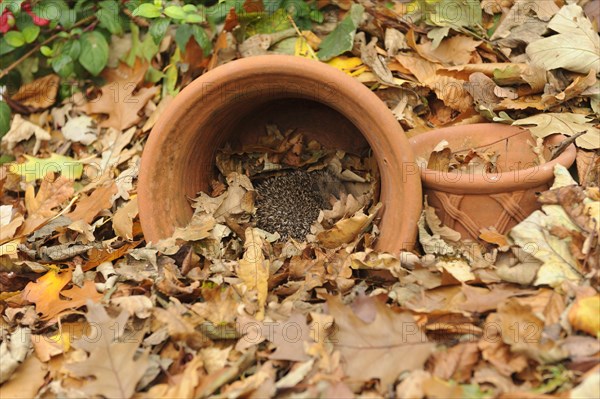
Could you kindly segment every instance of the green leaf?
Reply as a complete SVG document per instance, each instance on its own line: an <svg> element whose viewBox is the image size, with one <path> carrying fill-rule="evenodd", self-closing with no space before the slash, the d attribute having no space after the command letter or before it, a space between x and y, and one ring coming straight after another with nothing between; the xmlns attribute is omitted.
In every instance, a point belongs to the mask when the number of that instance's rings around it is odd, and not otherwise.
<svg viewBox="0 0 600 399"><path fill-rule="evenodd" d="M152 22L149 29L149 32L153 39L156 44L159 44L165 35L171 22L171 20L167 18L160 18L162 19L157 19Z"/></svg>
<svg viewBox="0 0 600 399"><path fill-rule="evenodd" d="M188 23L200 23L205 21L204 17L202 15L198 14L187 14L184 19L185 22Z"/></svg>
<svg viewBox="0 0 600 399"><path fill-rule="evenodd" d="M74 69L74 64L73 60L69 55L65 54L61 54L54 58L53 57L51 64L53 69L60 77L65 78L69 77L73 73Z"/></svg>
<svg viewBox="0 0 600 399"><path fill-rule="evenodd" d="M159 48L158 44L155 43L151 36L152 35L146 35L143 40L141 44L140 48L143 58L144 58L148 61L150 61L158 52Z"/></svg>
<svg viewBox="0 0 600 399"><path fill-rule="evenodd" d="M25 28L22 32L24 38L27 43L31 43L35 41L38 36L40 32L40 27L35 25L30 25Z"/></svg>
<svg viewBox="0 0 600 399"><path fill-rule="evenodd" d="M205 56L209 54L212 49L212 43L205 30L205 29L197 25L193 25L192 32L194 38L197 43L202 49Z"/></svg>
<svg viewBox="0 0 600 399"><path fill-rule="evenodd" d="M141 54L140 45L139 31L139 27L131 20L130 26L132 41L131 48L128 54L122 59L128 66L133 67L136 57Z"/></svg>
<svg viewBox="0 0 600 399"><path fill-rule="evenodd" d="M119 3L115 0L106 0L99 3L100 7L96 14L97 17L100 22L100 26L105 28L112 34L119 35L119 36L123 34L123 28L119 14Z"/></svg>
<svg viewBox="0 0 600 399"><path fill-rule="evenodd" d="M97 76L106 66L108 59L109 47L107 42L103 35L96 31L91 32L87 32L82 35L80 39L81 49L81 53L79 57L79 61L84 68L94 76Z"/></svg>
<svg viewBox="0 0 600 399"><path fill-rule="evenodd" d="M60 52L69 56L74 60L78 59L80 55L81 51L81 45L79 41L72 40L65 43Z"/></svg>
<svg viewBox="0 0 600 399"><path fill-rule="evenodd" d="M47 57L51 57L53 54L53 49L47 46L42 46L40 49L40 51L43 55Z"/></svg>
<svg viewBox="0 0 600 399"><path fill-rule="evenodd" d="M191 4L187 4L183 6L183 11L185 11L187 13L193 13L197 12L198 8L195 5Z"/></svg>
<svg viewBox="0 0 600 399"><path fill-rule="evenodd" d="M2 11L3 13L5 8L8 8L11 12L15 14L19 12L21 8L21 4L25 1L23 0L10 0L1 2L6 4L0 4L0 14Z"/></svg>
<svg viewBox="0 0 600 399"><path fill-rule="evenodd" d="M0 56L7 54L15 50L15 47L9 45L4 37L0 38Z"/></svg>
<svg viewBox="0 0 600 399"><path fill-rule="evenodd" d="M3 101L0 101L0 138L1 138L10 130L11 110L7 103Z"/></svg>
<svg viewBox="0 0 600 399"><path fill-rule="evenodd" d="M186 17L186 13L181 6L169 6L164 9L164 13L169 17L173 18L174 19L185 19Z"/></svg>
<svg viewBox="0 0 600 399"><path fill-rule="evenodd" d="M25 182L31 182L45 177L49 171L58 172L68 179L75 180L81 178L83 171L83 164L79 161L72 158L55 154L53 154L48 158L36 158L25 154L26 162L19 164L11 164L9 170L12 173L25 178Z"/></svg>
<svg viewBox="0 0 600 399"><path fill-rule="evenodd" d="M318 54L318 58L323 61L326 61L352 49L356 32L365 8L358 4L353 4L349 12L339 25L322 41Z"/></svg>
<svg viewBox="0 0 600 399"><path fill-rule="evenodd" d="M150 65L145 75L145 81L148 82L152 83L156 83L162 79L165 75L165 74L151 66Z"/></svg>
<svg viewBox="0 0 600 399"><path fill-rule="evenodd" d="M184 51L187 44L193 33L192 25L182 24L177 29L175 35L175 40L180 50Z"/></svg>
<svg viewBox="0 0 600 399"><path fill-rule="evenodd" d="M144 3L137 7L133 12L133 16L138 16L146 18L156 18L161 16L161 13L160 8L153 4L148 3Z"/></svg>
<svg viewBox="0 0 600 399"><path fill-rule="evenodd" d="M320 24L323 23L324 18L324 14L321 11L317 10L311 10L309 14L309 16L311 20Z"/></svg>
<svg viewBox="0 0 600 399"><path fill-rule="evenodd" d="M77 9L70 9L66 2L63 0L53 0L51 1L41 1L32 7L32 11L41 18L48 19L54 23L58 23L63 27L67 29L71 28L77 20Z"/></svg>
<svg viewBox="0 0 600 399"><path fill-rule="evenodd" d="M23 46L25 43L25 39L24 35L20 32L16 31L10 31L5 34L4 38L9 45L16 48L19 47Z"/></svg>

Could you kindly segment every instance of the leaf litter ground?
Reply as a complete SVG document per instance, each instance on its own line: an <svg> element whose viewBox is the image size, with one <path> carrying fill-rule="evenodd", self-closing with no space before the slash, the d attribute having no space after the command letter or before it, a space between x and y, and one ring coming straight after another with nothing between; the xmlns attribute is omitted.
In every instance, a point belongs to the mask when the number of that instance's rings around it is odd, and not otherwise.
<svg viewBox="0 0 600 399"><path fill-rule="evenodd" d="M486 397L599 397L600 309L598 287L600 176L597 81L598 34L579 6L545 1L485 1L475 8L478 21L448 20L435 12L416 24L397 17L410 14L410 2L394 2L388 8L369 2L326 1L326 20L298 36L289 24L278 28L250 24L246 41L224 29L204 67L209 69L236 56L290 51L298 56L319 57L373 88L410 135L424 134L433 127L487 120L526 126L540 139L556 132L574 136L578 149L576 172L557 167L554 187L540 195L541 208L506 235L488 229L480 234L485 245L461 240L459 234L443 225L432 208L426 206L418 226L419 244L415 251L395 255L375 252L377 202L360 194L378 191L368 183L371 159L327 151L295 134L267 127L268 149L241 154L225 147L215 163L223 178L214 182L211 192L192 200L195 211L191 224L156 245L145 245L137 216L136 180L140 156L148 133L171 97L165 90L142 83L149 66L144 60L106 70L99 102L80 97L52 107L15 93L11 98L24 106L1 141L3 150L17 161L0 169L0 231L1 337L0 392L2 397L342 397L362 396L411 398ZM281 164L291 167L331 168L349 184L349 194L324 211L306 243L287 241L248 225L254 202L253 176L278 173ZM568 54L551 55L560 44L573 42ZM494 154L474 153L490 167ZM181 82L190 82L192 74L181 69ZM487 38L475 26L490 28ZM514 24L519 17L528 19L526 24ZM24 90L48 84L38 81ZM355 40L334 40L338 34ZM437 163L448 164L447 153Z"/></svg>

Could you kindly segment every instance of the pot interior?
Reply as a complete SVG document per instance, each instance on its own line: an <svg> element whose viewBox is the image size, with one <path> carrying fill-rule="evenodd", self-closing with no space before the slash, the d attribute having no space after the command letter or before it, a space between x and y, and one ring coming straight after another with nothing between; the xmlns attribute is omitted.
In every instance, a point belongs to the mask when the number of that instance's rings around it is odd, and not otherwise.
<svg viewBox="0 0 600 399"><path fill-rule="evenodd" d="M212 114L201 126L197 126L197 131L188 148L195 149L187 154L188 161L184 179L188 197L195 197L199 191L208 191L210 181L215 178L218 172L214 162L217 151L227 143L235 150L241 150L244 146L258 143L258 138L266 134L266 125L275 124L282 133L290 129L303 133L305 140L316 140L326 148L346 151L361 155L367 155L370 148L364 137L353 123L339 112L324 104L312 100L297 98L274 98L251 101L240 101L232 107L222 108Z"/></svg>

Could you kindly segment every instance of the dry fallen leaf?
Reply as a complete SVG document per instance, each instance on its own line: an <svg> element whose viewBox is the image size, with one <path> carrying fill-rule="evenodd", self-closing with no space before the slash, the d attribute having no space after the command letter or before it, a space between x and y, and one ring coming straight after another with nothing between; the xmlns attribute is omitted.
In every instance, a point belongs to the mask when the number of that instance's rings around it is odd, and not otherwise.
<svg viewBox="0 0 600 399"><path fill-rule="evenodd" d="M124 130L140 122L143 119L138 114L145 106L150 99L155 96L158 91L158 87L141 87L136 91L138 84L142 79L148 67L146 63L141 62L138 57L133 68L131 68L122 63L115 69L106 69L103 76L109 83L101 88L99 97L93 100L87 101L83 104L77 107L88 114L105 114L109 117L98 124L102 127L112 127L119 130Z"/></svg>
<svg viewBox="0 0 600 399"><path fill-rule="evenodd" d="M61 175L55 179L53 174L50 173L43 179L37 194L34 194L34 187L30 184L25 191L25 202L27 209L27 217L23 225L21 232L23 234L28 234L34 231L38 226L58 213L54 210L56 208L72 197L74 192L73 185L73 181L68 179Z"/></svg>
<svg viewBox="0 0 600 399"><path fill-rule="evenodd" d="M396 313L379 300L372 298L366 299L374 305L374 315L370 315L372 322L366 322L357 316L349 306L343 304L337 297L330 296L327 301L329 312L335 319L335 334L330 338L342 355L342 363L345 373L351 378L358 381L364 381L374 378L380 379L382 386L386 387L395 382L400 373L421 368L433 350L434 344L430 343L410 313Z"/></svg>
<svg viewBox="0 0 600 399"><path fill-rule="evenodd" d="M568 314L569 323L577 330L581 330L592 336L596 337L600 335L600 294L583 298L578 298L570 310Z"/></svg>
<svg viewBox="0 0 600 399"><path fill-rule="evenodd" d="M258 304L257 312L255 316L257 320L263 320L268 291L269 269L270 261L265 259L262 248L263 242L258 229L248 227L245 232L244 253L243 257L239 262L237 269L237 274L242 280L246 288L246 299L252 301L256 300Z"/></svg>
<svg viewBox="0 0 600 399"><path fill-rule="evenodd" d="M30 282L25 288L22 293L23 299L35 304L37 312L42 314L42 319L46 320L51 319L63 311L69 309L75 309L84 305L90 301L97 302L102 298L102 294L97 292L92 281L86 280L82 288L74 285L71 289L63 291L63 288L72 280L72 270L59 271L52 269L34 282ZM62 300L61 296L68 298Z"/></svg>
<svg viewBox="0 0 600 399"><path fill-rule="evenodd" d="M83 220L87 223L91 223L99 212L112 206L112 197L117 191L116 184L113 182L110 184L102 186L94 191L88 196L78 202L74 211L73 211L65 215L74 221L79 220Z"/></svg>
<svg viewBox="0 0 600 399"><path fill-rule="evenodd" d="M138 196L134 197L128 202L119 208L115 213L113 217L113 229L116 235L123 238L128 239L133 239L133 220L138 213L138 204L137 197Z"/></svg>
<svg viewBox="0 0 600 399"><path fill-rule="evenodd" d="M41 127L33 123L23 119L21 115L17 114L13 118L10 129L3 137L1 141L3 145L6 145L8 151L11 151L16 145L18 143L22 141L27 140L33 136L35 136L36 140L32 153L34 156L38 152L42 141L47 141L51 139L50 133Z"/></svg>
<svg viewBox="0 0 600 399"><path fill-rule="evenodd" d="M362 209L358 210L354 215L349 218L345 218L335 223L335 225L330 229L317 233L317 240L326 248L336 248L340 246L351 242L356 239L361 232L372 222L382 205L380 202L369 210L369 215L365 214Z"/></svg>
<svg viewBox="0 0 600 399"><path fill-rule="evenodd" d="M131 397L135 391L137 383L143 376L148 366L148 350L136 356L141 339L140 333L123 335L126 326L127 312L123 311L115 318L110 317L102 305L96 305L89 303L86 318L89 324L94 326L97 334L97 338L87 337L75 342L74 345L89 352L89 357L83 361L73 362L65 366L74 377L88 377L80 388L86 395L125 398Z"/></svg>
<svg viewBox="0 0 600 399"><path fill-rule="evenodd" d="M570 4L561 8L548 24L548 28L559 33L530 43L526 50L533 63L548 69L563 68L572 71L586 74L593 70L596 75L600 67L600 40L589 19L584 15L581 7L576 4Z"/></svg>
<svg viewBox="0 0 600 399"><path fill-rule="evenodd" d="M20 105L31 109L35 112L51 107L56 101L56 97L58 92L60 81L60 77L54 74L49 74L20 87L18 91L10 98L14 101L17 101Z"/></svg>

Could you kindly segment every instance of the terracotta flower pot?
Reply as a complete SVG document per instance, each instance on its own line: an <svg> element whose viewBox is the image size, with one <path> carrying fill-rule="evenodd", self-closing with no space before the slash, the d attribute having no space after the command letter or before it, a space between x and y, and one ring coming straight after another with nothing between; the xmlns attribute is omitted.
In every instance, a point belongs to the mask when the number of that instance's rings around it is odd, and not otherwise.
<svg viewBox="0 0 600 399"><path fill-rule="evenodd" d="M436 145L443 140L448 141L449 147L453 152L474 148L479 151L495 151L500 155L498 159L498 173L489 173L483 172L473 173L457 171L445 172L428 169L421 169L421 177L424 189L429 205L433 206L444 224L460 232L463 238L477 239L481 228L494 227L498 232L505 233L541 206L536 202L536 192L547 190L553 181L553 167L559 163L568 168L574 161L576 154L575 146L570 145L557 159L538 165L536 161L536 156L528 142L534 144L535 140L528 130L513 126L485 123L444 128L421 134L409 139L416 157L427 159ZM550 146L560 143L565 137L561 135L553 135L545 140L545 159L550 159Z"/></svg>
<svg viewBox="0 0 600 399"><path fill-rule="evenodd" d="M416 237L416 225L421 209L421 187L412 152L403 131L386 106L371 91L349 76L323 63L292 56L268 55L242 59L221 66L201 76L182 91L164 111L152 131L143 153L138 186L140 220L146 240L154 242L171 235L176 226L186 226L193 212L186 197L195 197L199 191L208 191L210 180L216 176L215 153L228 141L235 147L256 142L258 137L264 133L266 124L276 124L281 130L292 129L303 132L308 139L315 139L326 147L354 152L358 152L370 146L380 168L381 186L380 198L384 205L380 227L379 249L394 252L412 247Z"/></svg>

